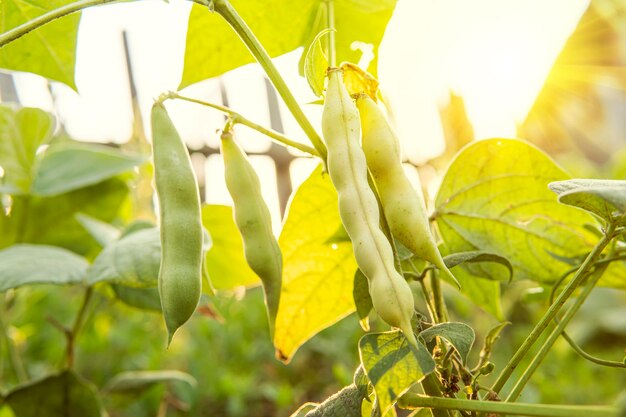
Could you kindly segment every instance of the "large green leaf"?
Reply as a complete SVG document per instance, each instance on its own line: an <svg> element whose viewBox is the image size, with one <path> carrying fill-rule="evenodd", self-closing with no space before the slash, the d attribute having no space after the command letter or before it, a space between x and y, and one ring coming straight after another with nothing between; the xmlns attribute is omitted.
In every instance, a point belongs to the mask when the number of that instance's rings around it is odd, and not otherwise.
<svg viewBox="0 0 626 417"><path fill-rule="evenodd" d="M310 176L295 193L291 200L279 242L283 255L283 283L278 314L276 319L274 341L278 357L286 361L290 359L300 345L320 331L354 311L355 307L352 296L354 275L357 268L350 242L329 243L331 238L341 226L338 208L338 199L329 177L322 174L321 165Z"/></svg>
<svg viewBox="0 0 626 417"><path fill-rule="evenodd" d="M80 17L80 13L75 13L54 21L27 34L0 49L0 68L36 73L50 79L62 82L76 90L74 76L77 34ZM72 0L0 0L0 34L47 12L72 2Z"/></svg>
<svg viewBox="0 0 626 417"><path fill-rule="evenodd" d="M454 275L461 285L460 292L468 298L477 306L483 310L491 314L500 321L504 320L501 302L501 287L499 282L490 278L482 278L473 274L465 268L466 267L461 265L454 268ZM455 256L449 254L449 249L442 243L439 248L444 258L444 262L450 256ZM500 269L508 274L509 268L501 267ZM507 265L512 267L507 259ZM467 252L457 252L462 254ZM501 276L498 273L497 277Z"/></svg>
<svg viewBox="0 0 626 417"><path fill-rule="evenodd" d="M436 219L442 235L451 253L476 250L494 253L507 258L514 267L516 279L530 279L542 282L553 282L571 267L555 260L554 256L572 257L589 251L597 238L583 226L588 223L594 223L592 217L581 211L558 203L556 197L547 187L550 182L567 179L567 175L543 152L523 141L508 139L491 139L474 143L462 150L452 163L445 176L436 199ZM491 277L498 273L489 263L465 265L475 275Z"/></svg>
<svg viewBox="0 0 626 417"><path fill-rule="evenodd" d="M47 149L39 163L33 185L32 193L41 196L51 196L64 193L90 185L96 184L124 172L131 170L138 165L146 161L147 157L136 154L130 154L105 146L93 144L83 144L75 142L65 143L54 145Z"/></svg>
<svg viewBox="0 0 626 417"><path fill-rule="evenodd" d="M253 57L234 32L218 14L209 12L208 9L194 4L189 20L184 69L181 88L202 80L216 76L245 64L253 62ZM323 0L301 0L296 3L286 0L269 0L261 3L251 0L232 0L232 5L251 28L268 52L273 57L289 52L301 46L308 46L320 29L314 24ZM335 0L335 25L338 30L336 36L337 56L338 62L345 61L358 62L361 53L351 49L352 42L358 41L373 45L377 48L381 40L386 26L395 6L396 0ZM370 67L370 72L375 73L375 61Z"/></svg>
<svg viewBox="0 0 626 417"><path fill-rule="evenodd" d="M463 268L455 268L454 275L462 286L460 292L468 298L477 306L483 310L491 314L498 320L503 320L503 314L501 302L501 292L500 283L496 281L475 276Z"/></svg>
<svg viewBox="0 0 626 417"><path fill-rule="evenodd" d="M119 229L112 225L82 213L77 213L75 216L76 219L90 235L93 239L97 241L99 245L103 247L120 238L121 232Z"/></svg>
<svg viewBox="0 0 626 417"><path fill-rule="evenodd" d="M68 371L19 387L7 395L6 402L18 417L102 417L106 415L101 403L97 392L93 385L83 380L72 371Z"/></svg>
<svg viewBox="0 0 626 417"><path fill-rule="evenodd" d="M87 280L90 285L104 281L133 287L144 288L155 287L157 283L161 257L161 247L159 230L154 228L137 231L107 245L97 257L87 272Z"/></svg>
<svg viewBox="0 0 626 417"><path fill-rule="evenodd" d="M578 179L569 180L556 182L549 184L550 189L556 193L561 203L581 208L595 214L609 223L615 215L623 217L626 212L626 181L618 180ZM622 218L621 222L622 224L626 221Z"/></svg>
<svg viewBox="0 0 626 417"><path fill-rule="evenodd" d="M0 292L30 284L68 284L83 283L89 263L85 259L67 250L61 248L43 245L17 244L0 251Z"/></svg>
<svg viewBox="0 0 626 417"><path fill-rule="evenodd" d="M382 333L370 333L360 338L359 347L361 362L369 379L373 386L383 415L395 404L396 400L414 384L418 382L435 369L435 363L427 349L419 342L417 348L411 346L400 330Z"/></svg>
<svg viewBox="0 0 626 417"><path fill-rule="evenodd" d="M240 286L253 286L261 284L259 278L250 268L246 262L244 255L242 239L233 219L232 207L220 205L202 205L202 224L210 233L213 243L211 249L205 254L205 264L213 288L217 290L228 290Z"/></svg>
<svg viewBox="0 0 626 417"><path fill-rule="evenodd" d="M49 244L66 248L83 255L100 249L99 245L76 219L75 215L79 212L109 223L114 220L121 218L125 214L122 210L127 199L129 190L125 181L119 178L113 178L98 184L53 197L14 197L11 209L11 216L4 219L2 227L12 234L11 241L2 241L5 245L16 241L27 243Z"/></svg>
<svg viewBox="0 0 626 417"><path fill-rule="evenodd" d="M55 125L54 118L48 113L42 110L34 108L23 108L18 110L8 106L0 105L0 166L4 171L4 175L0 180L0 187L11 194L27 194L30 190L34 175L34 164L37 150L39 146L48 142L52 137ZM0 0L0 9L3 4Z"/></svg>

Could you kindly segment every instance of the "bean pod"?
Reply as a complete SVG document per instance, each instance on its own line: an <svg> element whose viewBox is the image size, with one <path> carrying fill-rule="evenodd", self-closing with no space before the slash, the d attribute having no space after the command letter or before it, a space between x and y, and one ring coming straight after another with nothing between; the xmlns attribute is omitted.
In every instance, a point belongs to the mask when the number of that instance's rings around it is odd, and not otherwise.
<svg viewBox="0 0 626 417"><path fill-rule="evenodd" d="M382 319L390 325L401 329L411 344L417 347L417 342L411 326L411 318L414 312L414 299L409 285L395 269L393 252L389 242L379 227L380 214L376 198L368 183L368 174L365 156L359 145L360 135L359 113L343 82L341 71L330 69L328 76L328 86L325 99L322 120L323 135L328 149L328 170L331 179L338 193L340 215L343 224L352 242L357 265L368 279L373 307Z"/></svg>
<svg viewBox="0 0 626 417"><path fill-rule="evenodd" d="M397 239L419 258L434 264L441 272L443 278L454 285L459 286L458 282L446 266L438 250L428 222L423 196L415 190L408 179L402 166L400 146L399 141L381 109L369 96L362 94L357 98L356 103L360 116L362 135L362 146L367 162L368 167L376 184L385 216L392 234Z"/></svg>
<svg viewBox="0 0 626 417"><path fill-rule="evenodd" d="M243 150L238 146L233 137L232 131L224 131L221 136L221 151L224 161L226 185L233 201L235 222L244 242L244 255L249 266L261 279L264 290L270 329L270 334L273 338L274 324L279 305L282 276L282 255L277 241L273 233L270 212L261 194L261 187L259 179Z"/></svg>
<svg viewBox="0 0 626 417"><path fill-rule="evenodd" d="M203 250L203 232L198 187L187 149L175 128L165 108L159 102L152 107L151 119L153 138L153 155L155 171L155 179L160 215L160 235L162 251L158 281L158 285L162 309L168 332L168 346L176 330L188 320L196 309L201 293Z"/></svg>

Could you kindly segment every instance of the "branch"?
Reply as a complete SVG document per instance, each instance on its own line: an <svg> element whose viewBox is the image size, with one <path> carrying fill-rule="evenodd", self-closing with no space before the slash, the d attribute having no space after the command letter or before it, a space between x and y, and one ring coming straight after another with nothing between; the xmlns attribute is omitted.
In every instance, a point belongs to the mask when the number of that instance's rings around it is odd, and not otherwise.
<svg viewBox="0 0 626 417"><path fill-rule="evenodd" d="M225 106L207 102L192 98L182 96L175 92L168 92L164 98L165 99L177 99L194 103L209 107L225 113L232 119L233 123L236 123L244 125L261 133L269 137L275 141L284 145L289 146L314 156L320 157L316 149L300 143L286 137L280 133L266 128L251 121L235 111Z"/></svg>
<svg viewBox="0 0 626 417"><path fill-rule="evenodd" d="M508 396L505 401L510 402L514 401L518 398L525 386L544 359L554 344L578 310L582 305L605 271L609 264L604 264L598 268L585 286L583 291L572 305L567 311L564 316L535 355L530 363Z"/></svg>
<svg viewBox="0 0 626 417"><path fill-rule="evenodd" d="M214 11L221 15L239 36L266 73L292 114L322 158L325 163L327 152L326 147L318 134L300 107L280 74L274 65L270 57L251 30L238 14L228 0L214 0L211 2Z"/></svg>
<svg viewBox="0 0 626 417"><path fill-rule="evenodd" d="M572 294L580 285L584 280L590 269L597 260L601 253L611 240L613 236L613 229L611 229L598 243L589 254L577 271L573 278L568 284L531 332L503 370L494 384L492 390L499 393L516 368L532 346L538 339L552 321L563 306Z"/></svg>
<svg viewBox="0 0 626 417"><path fill-rule="evenodd" d="M488 413L540 417L618 417L618 408L599 406L579 406L551 405L516 403L507 403L491 401L483 401L443 398L437 397L427 397L416 394L409 393L404 395L400 400L400 406L408 408L425 408L470 411Z"/></svg>

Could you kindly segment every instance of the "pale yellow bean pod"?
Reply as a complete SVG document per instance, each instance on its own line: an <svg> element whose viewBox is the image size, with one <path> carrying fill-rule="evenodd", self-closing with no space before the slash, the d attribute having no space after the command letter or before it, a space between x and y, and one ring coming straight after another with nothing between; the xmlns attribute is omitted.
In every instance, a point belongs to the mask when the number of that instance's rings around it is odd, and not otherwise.
<svg viewBox="0 0 626 417"><path fill-rule="evenodd" d="M375 181L385 216L392 234L399 241L418 257L435 265L441 272L443 278L454 285L459 286L458 282L444 263L430 229L422 194L412 186L402 167L400 145L397 137L380 107L368 96L363 94L357 98L356 104L360 114L360 120L362 132L362 147L367 161L367 165Z"/></svg>
<svg viewBox="0 0 626 417"><path fill-rule="evenodd" d="M344 226L351 239L357 264L364 275L368 278L370 293L374 309L385 322L402 330L411 344L417 347L417 342L411 326L411 318L414 312L414 298L410 287L406 280L395 270L393 252L389 242L379 227L380 215L376 198L368 183L368 174L365 156L359 145L360 135L360 125L358 111L342 80L342 72L338 70L329 70L328 83L322 118L322 131L328 150L328 170L332 181L338 193L340 215Z"/></svg>

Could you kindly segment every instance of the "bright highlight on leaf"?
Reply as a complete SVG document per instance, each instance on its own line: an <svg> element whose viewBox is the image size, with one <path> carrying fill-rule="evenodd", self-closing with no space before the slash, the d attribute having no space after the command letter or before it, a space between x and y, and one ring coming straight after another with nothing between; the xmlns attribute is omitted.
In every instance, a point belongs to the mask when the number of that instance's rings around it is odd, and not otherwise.
<svg viewBox="0 0 626 417"><path fill-rule="evenodd" d="M465 148L457 157L447 171L436 199L436 210L437 222L446 244L452 253L464 251L478 250L495 253L508 259L515 269L515 279L530 279L542 282L554 282L568 269L568 265L554 261L550 253L564 256L586 253L598 239L583 227L594 220L586 214L558 203L554 195L547 187L550 182L567 178L567 174L537 148L522 141L507 139L491 139L477 142ZM481 276L493 276L496 271L486 263L465 265L472 273Z"/></svg>
<svg viewBox="0 0 626 417"><path fill-rule="evenodd" d="M304 63L304 74L307 81L313 92L317 97L321 97L324 89L325 74L329 64L322 47L322 39L324 35L328 35L331 29L326 29L317 34L306 52Z"/></svg>
<svg viewBox="0 0 626 417"><path fill-rule="evenodd" d="M25 35L0 49L0 68L37 73L44 77L61 82L76 90L74 76L77 38L80 13L75 13L52 22ZM73 2L72 0L49 0L43 1L21 0L1 0L0 5L0 34L5 32L47 12Z"/></svg>
<svg viewBox="0 0 626 417"><path fill-rule="evenodd" d="M336 322L355 310L352 294L354 275L356 268L351 244L347 242L328 243L341 225L338 209L337 195L328 176L318 167L301 186L290 201L288 210L279 242L283 255L283 284L278 314L276 319L274 341L277 357L286 362L290 360L300 345L320 331Z"/></svg>
<svg viewBox="0 0 626 417"><path fill-rule="evenodd" d="M237 229L233 219L232 207L220 205L202 205L202 224L210 232L213 242L211 249L205 254L205 264L213 288L217 290L230 290L240 286L249 287L259 285L260 281L258 277L247 264L244 257L243 242L240 234Z"/></svg>
<svg viewBox="0 0 626 417"><path fill-rule="evenodd" d="M210 13L207 8L194 4L190 15L185 54L184 70L180 88L217 75L254 61L253 57L230 27L215 13ZM234 5L244 21L248 23L267 51L273 57L287 53L307 44L319 32L320 27L314 25L318 14L320 0L299 0L295 8L293 2L286 0L269 0L264 2L262 7L255 1L237 1ZM373 2L347 1L335 2L335 26L342 29L336 33L336 48L338 61L347 61L358 62L361 53L350 48L355 39L377 47L381 41L387 23L396 5L396 0L386 0ZM368 69L374 73L377 63L374 59Z"/></svg>

